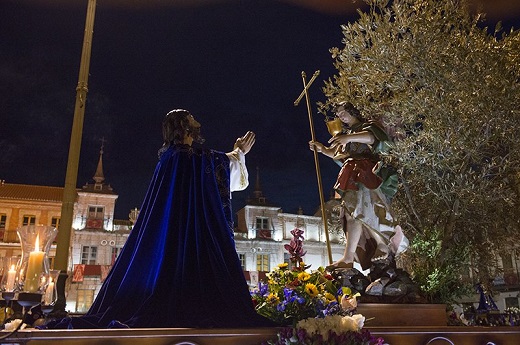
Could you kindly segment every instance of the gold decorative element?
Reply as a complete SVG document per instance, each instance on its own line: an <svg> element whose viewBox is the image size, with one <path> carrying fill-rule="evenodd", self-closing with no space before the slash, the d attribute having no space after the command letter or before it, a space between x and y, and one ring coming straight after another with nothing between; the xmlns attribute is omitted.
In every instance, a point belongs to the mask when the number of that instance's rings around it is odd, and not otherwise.
<svg viewBox="0 0 520 345"><path fill-rule="evenodd" d="M326 121L326 125L329 133L333 136L335 136L342 133L343 132L343 128L341 120L339 118L335 118L332 120Z"/></svg>

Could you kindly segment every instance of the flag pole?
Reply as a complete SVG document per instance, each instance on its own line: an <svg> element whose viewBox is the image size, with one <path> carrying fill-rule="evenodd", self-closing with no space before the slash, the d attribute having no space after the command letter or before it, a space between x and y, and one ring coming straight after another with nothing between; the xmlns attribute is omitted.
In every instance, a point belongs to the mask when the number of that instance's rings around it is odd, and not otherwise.
<svg viewBox="0 0 520 345"><path fill-rule="evenodd" d="M65 284L68 274L68 263L74 207L77 195L76 189L82 134L86 101L90 59L96 3L96 0L88 0L87 12L85 26L83 43L78 82L76 89L76 96L74 113L69 150L60 221L58 228L56 254L54 264L54 268L61 271L56 285L58 296L54 310L57 311L65 311L66 304L65 289Z"/></svg>

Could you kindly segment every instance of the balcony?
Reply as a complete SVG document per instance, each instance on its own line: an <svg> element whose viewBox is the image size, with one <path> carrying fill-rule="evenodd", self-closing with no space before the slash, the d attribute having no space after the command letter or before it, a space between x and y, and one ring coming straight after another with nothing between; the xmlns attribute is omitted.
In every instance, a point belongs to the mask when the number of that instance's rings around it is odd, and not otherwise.
<svg viewBox="0 0 520 345"><path fill-rule="evenodd" d="M258 280L261 281L266 281L267 279L267 273L269 272L259 271L258 272ZM251 281L251 278L250 271L243 271L245 278L247 281Z"/></svg>
<svg viewBox="0 0 520 345"><path fill-rule="evenodd" d="M72 282L77 283L83 282L86 276L90 276L99 277L102 283L106 277L111 269L112 265L104 265L82 264L75 264L72 277Z"/></svg>
<svg viewBox="0 0 520 345"><path fill-rule="evenodd" d="M519 272L514 269L505 269L501 275L497 275L493 281L494 290L499 291L503 291L516 290L520 289L520 285Z"/></svg>
<svg viewBox="0 0 520 345"><path fill-rule="evenodd" d="M265 229L255 229L256 236L254 237L257 239L266 239L271 240L273 239L273 235L272 237L274 231L273 230Z"/></svg>

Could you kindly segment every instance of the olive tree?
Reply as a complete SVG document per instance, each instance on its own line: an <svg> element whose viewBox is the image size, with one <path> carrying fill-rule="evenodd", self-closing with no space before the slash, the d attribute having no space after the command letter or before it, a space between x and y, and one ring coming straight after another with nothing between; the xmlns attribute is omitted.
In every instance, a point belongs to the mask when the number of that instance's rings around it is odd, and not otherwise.
<svg viewBox="0 0 520 345"><path fill-rule="evenodd" d="M470 13L467 2L462 0L364 0L369 6L366 11L358 11L359 19L341 26L344 37L341 48L331 48L337 74L325 82L323 90L326 100L318 104L320 112L327 115L334 103L346 100L354 104L365 117L381 121L395 140L393 148L384 159L397 168L400 175L400 188L391 205L412 245L403 257L403 263L432 301L447 302L467 291L459 278L466 272L472 271L474 278L485 284L497 274L497 257L511 242L512 235L519 230L520 131L520 33L512 29L504 33L499 23L494 29L486 28L485 15Z"/></svg>

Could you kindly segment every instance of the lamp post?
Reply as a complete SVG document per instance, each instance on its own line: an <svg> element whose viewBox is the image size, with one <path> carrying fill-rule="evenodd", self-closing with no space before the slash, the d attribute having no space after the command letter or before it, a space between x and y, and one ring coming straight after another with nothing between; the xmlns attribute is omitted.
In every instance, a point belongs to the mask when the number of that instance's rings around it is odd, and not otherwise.
<svg viewBox="0 0 520 345"><path fill-rule="evenodd" d="M57 243L56 254L54 266L60 273L57 284L58 298L56 303L55 310L60 311L64 311L66 306L65 291L65 284L67 277L68 261L74 206L77 194L76 187L81 143L86 101L91 50L95 12L96 0L88 0L88 4L79 74L78 84L76 90L76 96L73 123L72 127L68 159L61 213Z"/></svg>

